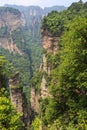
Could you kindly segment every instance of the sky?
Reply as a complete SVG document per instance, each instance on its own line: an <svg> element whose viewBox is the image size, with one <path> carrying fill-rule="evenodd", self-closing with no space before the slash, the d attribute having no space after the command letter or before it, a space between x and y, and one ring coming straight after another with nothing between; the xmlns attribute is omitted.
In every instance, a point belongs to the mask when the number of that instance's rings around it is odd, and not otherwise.
<svg viewBox="0 0 87 130"><path fill-rule="evenodd" d="M63 5L67 7L71 5L71 3L80 1L78 0L0 0L0 6L2 6L6 4L13 4L18 5L31 6L29 5L39 6L43 8L46 7L54 6L55 5ZM83 2L87 2L87 0L83 0Z"/></svg>

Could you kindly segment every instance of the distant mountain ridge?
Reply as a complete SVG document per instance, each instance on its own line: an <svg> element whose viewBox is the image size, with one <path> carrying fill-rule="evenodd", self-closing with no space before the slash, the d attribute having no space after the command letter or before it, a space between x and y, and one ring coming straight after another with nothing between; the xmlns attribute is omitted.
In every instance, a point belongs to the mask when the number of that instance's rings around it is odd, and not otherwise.
<svg viewBox="0 0 87 130"><path fill-rule="evenodd" d="M10 7L18 9L21 11L26 10L24 11L28 10L32 9L32 10L36 9L36 10L40 11L39 14L43 14L48 13L54 10L58 11L58 12L63 10L68 8L64 6L58 6L56 5L54 6L41 8L40 6L35 6L31 5L33 6L28 6L16 5L12 5L6 4L5 7Z"/></svg>
<svg viewBox="0 0 87 130"><path fill-rule="evenodd" d="M24 41L26 41L24 45L27 46L27 53L26 51L27 55L31 56L29 55L31 49L31 51L32 59L34 67L34 68L38 68L36 67L39 66L40 62L39 64L38 60L41 62L42 45L41 32L40 30L41 26L41 22L44 16L45 16L52 11L57 11L59 12L66 9L67 8L63 6L59 6L45 7L44 9L38 6L28 6L12 5L7 5L9 4L3 6L6 7L15 9L19 10L19 11L22 15L25 22L25 25L22 30L23 30L23 32L26 38L25 38L26 40ZM37 53L37 49L39 50Z"/></svg>
<svg viewBox="0 0 87 130"><path fill-rule="evenodd" d="M52 11L58 11L59 12L63 10L68 9L64 6L59 6L45 7L44 9L38 6L26 6L12 5L7 5L9 4L5 5L5 7L9 7L17 9L22 13L23 13L26 20L26 26L27 26L34 37L37 36L38 33L40 33L40 26L41 24L42 18Z"/></svg>
<svg viewBox="0 0 87 130"><path fill-rule="evenodd" d="M32 16L37 16L41 17L42 20L42 17L46 15L50 12L54 10L54 11L58 11L59 12L68 8L64 6L59 6L45 7L44 9L39 6L28 6L14 5L10 5L6 4L5 7L10 7L18 9L19 11L25 14L26 21L29 22L29 17ZM28 26L28 23L27 24Z"/></svg>

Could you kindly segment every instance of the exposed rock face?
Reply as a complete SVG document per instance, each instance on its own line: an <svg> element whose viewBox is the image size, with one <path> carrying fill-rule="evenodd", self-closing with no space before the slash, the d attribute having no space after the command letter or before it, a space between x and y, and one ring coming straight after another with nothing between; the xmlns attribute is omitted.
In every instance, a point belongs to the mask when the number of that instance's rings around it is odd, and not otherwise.
<svg viewBox="0 0 87 130"><path fill-rule="evenodd" d="M19 73L17 73L10 79L9 84L10 82L10 95L12 103L16 108L18 112L23 113L22 119L24 123L26 128L23 128L26 130L27 130L27 129L29 126L29 116L27 102L25 95L23 92L23 90L21 86L20 85Z"/></svg>
<svg viewBox="0 0 87 130"><path fill-rule="evenodd" d="M43 74L41 85L41 95L42 99L46 98L47 97L51 97L51 96L47 87L46 86L46 80Z"/></svg>
<svg viewBox="0 0 87 130"><path fill-rule="evenodd" d="M51 36L51 35L47 30L43 30L41 31L42 33L43 46L43 50L44 48L47 52L48 53L53 53L53 54L57 53L59 48L58 47L58 39L59 41L58 37L55 37Z"/></svg>
<svg viewBox="0 0 87 130"><path fill-rule="evenodd" d="M12 32L18 28L22 27L20 26L25 26L26 21L25 23L25 21L24 14L19 12L17 9L10 8L6 7L6 8L4 7L2 8L0 8L0 33L3 33L1 34L3 35L0 34L0 47L5 49L9 50L10 54L11 52L16 53L20 54L18 55L23 55L23 52L17 47L16 43L13 42L12 36Z"/></svg>
<svg viewBox="0 0 87 130"><path fill-rule="evenodd" d="M47 69L47 60L45 55L44 53L42 58L43 58L42 68L44 72L48 72Z"/></svg>
<svg viewBox="0 0 87 130"><path fill-rule="evenodd" d="M6 7L8 8L2 8L4 9L0 8L0 29L2 26L6 26L12 31L19 27L20 25L24 25L25 23L25 19L23 18L23 14L21 14L18 10L10 8Z"/></svg>
<svg viewBox="0 0 87 130"><path fill-rule="evenodd" d="M31 108L33 111L38 113L39 111L39 102L38 101L40 96L39 95L37 91L33 88L31 88L31 96L30 100L31 104Z"/></svg>
<svg viewBox="0 0 87 130"><path fill-rule="evenodd" d="M55 55L58 51L59 47L58 49L58 39L59 41L58 37L52 37L50 33L46 30L44 31L42 31L42 35L43 47L46 52L47 53L43 53L43 59L42 63L40 67L40 70L38 71L41 71L47 74L48 75L50 75L51 68L50 65L48 67L46 54L50 53ZM38 110L39 106L39 98L42 97L40 98L45 99L47 97L52 97L50 94L49 90L46 86L47 82L46 79L45 74L43 74L42 78L41 87L41 91L39 95L38 93L33 87L31 90L31 101L30 99L31 103L31 107L34 111L35 112L40 112L38 111L39 109Z"/></svg>
<svg viewBox="0 0 87 130"><path fill-rule="evenodd" d="M15 53L18 53L19 55L23 55L23 52L19 49L15 43L13 43L13 40L10 40L6 38L0 38L0 47L5 48L3 49L9 50L10 54L11 52Z"/></svg>
<svg viewBox="0 0 87 130"><path fill-rule="evenodd" d="M44 52L43 57L42 68L41 68L43 71L49 75L50 75L50 72L52 68L50 67L52 66L47 64L47 59L46 55L50 53L56 55L54 54L58 53L59 48L58 45L58 40L59 40L58 36L55 37L51 36L51 35L48 30L42 30L42 34L43 48L45 50L46 54ZM46 98L47 97L51 97L51 96L47 87L46 86L46 78L44 74L42 79L41 86L41 95L42 99Z"/></svg>
<svg viewBox="0 0 87 130"><path fill-rule="evenodd" d="M22 89L20 88L14 89L16 88L11 88L10 92L11 100L14 105L15 106L16 106L17 111L21 113L23 112L23 108L22 104L23 106L22 95Z"/></svg>
<svg viewBox="0 0 87 130"><path fill-rule="evenodd" d="M20 21L22 26L25 26L26 24L26 22L25 17L23 13L21 13L21 16Z"/></svg>

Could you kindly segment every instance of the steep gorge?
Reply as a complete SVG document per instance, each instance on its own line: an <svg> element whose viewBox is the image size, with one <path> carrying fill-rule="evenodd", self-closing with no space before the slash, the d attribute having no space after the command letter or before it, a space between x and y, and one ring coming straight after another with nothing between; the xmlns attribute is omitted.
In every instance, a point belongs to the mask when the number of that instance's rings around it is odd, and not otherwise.
<svg viewBox="0 0 87 130"><path fill-rule="evenodd" d="M18 112L22 112L23 114L22 120L26 124L24 125L29 128L26 128L24 129L29 129L30 117L34 113L30 112L29 110L28 101L29 99L25 98L27 97L29 98L29 80L31 76L30 71L31 71L30 68L32 68L30 64L29 58L31 54L28 52L30 49L28 43L26 45L26 38L25 38L23 33L24 33L26 29L26 22L24 14L19 12L17 9L15 9L7 7L3 7L2 9L1 7L0 18L0 51L1 55L3 55L8 59L11 64L13 64L14 68L13 72L14 74L10 80L9 83L11 100L13 104L16 108ZM53 37L50 35L49 35L48 31L43 31L43 46L44 50L48 53L52 53L54 56L56 53L58 48L57 47L57 37ZM37 21L35 17L37 17L37 11L32 12L31 10L29 15L32 17L30 22L31 32L33 32L33 38L37 38L37 36L34 36L37 34L34 29L34 27L37 31L36 25L38 24L38 35L40 39L40 24L42 17L42 13L40 17L38 16L40 19L37 18ZM31 109L35 111L32 112L38 113L39 111L39 103L38 101L40 96L36 89L31 88ZM46 81L45 74L42 74L41 83L41 98L50 97L49 91L47 87L46 86ZM46 52L43 55L43 61L41 67L40 66L41 71L42 71L48 75L50 74L51 66L47 64ZM42 42L38 40L39 44ZM34 23L31 22L33 21ZM16 74L14 73L17 72ZM25 95L27 95L28 93L28 96ZM31 25L32 23L32 27ZM33 27L33 31L32 30ZM27 47L28 45L28 49ZM1 85L1 81L0 83Z"/></svg>
<svg viewBox="0 0 87 130"><path fill-rule="evenodd" d="M82 1L78 1L80 2L73 3L67 10L60 13L54 11L49 14L43 19L41 28L43 45L43 60L41 65L39 71L37 71L32 79L31 86L34 89L31 89L31 106L35 113L32 123L31 127L32 129L45 130L52 130L56 129L61 130L67 129L68 130L74 129L77 130L81 129L82 130L86 130L87 122L86 124L86 119L83 113L87 113L87 101L86 103L87 95L87 84L86 86L87 81L85 78L86 74L87 66L86 58L87 48L86 43L87 45L87 36L86 38L87 30L87 3L83 3ZM32 97L32 91L35 96ZM84 50L85 52L83 56L83 54ZM84 11L84 15L83 17L83 13ZM37 108L39 108L38 112ZM80 69L77 68L79 67Z"/></svg>
<svg viewBox="0 0 87 130"><path fill-rule="evenodd" d="M14 70L11 71L13 71L11 75L13 75L12 77L8 78L9 81L8 86L6 85L7 83L4 78L5 77L0 77L0 88L2 87L6 87L4 88L9 89L10 96L12 104L14 105L18 112L23 114L22 118L21 118L25 125L25 128L22 129L29 129L29 120L30 122L29 115L29 109L28 102L26 96L26 95L23 89L23 85L24 81L23 80L19 80L21 79L20 76L28 71L24 72L21 73L20 69L23 67L25 68L23 64L22 63L24 59L27 61L24 57L25 57L25 53L23 52L22 47L25 43L25 42L22 29L25 25L26 22L23 14L19 11L16 9L6 7L2 7L1 9L0 7L0 55L4 55L9 62L14 66ZM5 82L4 85L3 85L2 81ZM17 66L16 63L16 62L19 62ZM21 58L21 62L19 61ZM29 66L29 65L30 64L26 65Z"/></svg>
<svg viewBox="0 0 87 130"><path fill-rule="evenodd" d="M42 36L42 40L43 50L42 62L40 66L39 72L43 74L41 74L42 76L41 75L42 79L41 77L40 87L40 91L38 91L38 90L34 88L34 87L37 85L33 86L32 85L33 89L31 88L31 101L30 99L31 103L31 108L34 112L39 113L40 111L40 105L39 100L41 99L43 100L50 97L51 99L52 97L52 96L49 91L49 88L47 86L47 77L51 75L50 74L53 68L52 67L52 63L49 64L48 61L48 57L49 59L48 55L53 55L54 57L57 53L58 54L59 49L59 45L58 45L60 37L58 36L52 36L50 32L47 30L42 30L41 32Z"/></svg>

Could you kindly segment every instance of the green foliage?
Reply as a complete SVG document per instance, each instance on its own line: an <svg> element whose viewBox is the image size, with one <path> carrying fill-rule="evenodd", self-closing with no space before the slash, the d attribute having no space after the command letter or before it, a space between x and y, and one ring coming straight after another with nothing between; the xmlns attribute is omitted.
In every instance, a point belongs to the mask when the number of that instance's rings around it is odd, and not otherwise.
<svg viewBox="0 0 87 130"><path fill-rule="evenodd" d="M42 44L41 37L40 33L37 33L37 31L35 36L33 36L32 31L29 30L31 29L26 30L25 28L24 32L25 42L25 53L28 55L32 69L32 71L36 71L37 69L37 67L38 69L42 61Z"/></svg>
<svg viewBox="0 0 87 130"><path fill-rule="evenodd" d="M23 122L21 121L21 117L22 115L18 113L17 113L16 109L12 106L11 101L10 101L8 93L5 88L7 87L7 79L8 79L11 72L10 65L9 67L9 62L2 56L0 56L0 129L5 130L21 130L21 129L23 126Z"/></svg>
<svg viewBox="0 0 87 130"><path fill-rule="evenodd" d="M49 102L46 107L47 107L45 113L45 117L48 124L51 122L52 122L57 118L58 112L57 107L58 109L57 103L54 99L50 99Z"/></svg>
<svg viewBox="0 0 87 130"><path fill-rule="evenodd" d="M46 109L49 102L49 99L47 98L43 99L41 99L39 100L40 104L40 113L41 119L44 125L47 125L47 121L45 115Z"/></svg>
<svg viewBox="0 0 87 130"><path fill-rule="evenodd" d="M10 77L11 75L12 70L13 68L12 64L11 64L6 60L4 56L0 55L0 79L5 79Z"/></svg>
<svg viewBox="0 0 87 130"><path fill-rule="evenodd" d="M60 36L64 29L64 25L63 27L64 23L64 22L65 21L61 20L61 18L58 12L54 11L50 12L52 13L49 13L47 17L45 16L42 22L42 24L41 28L44 30L48 30L53 36L58 35Z"/></svg>
<svg viewBox="0 0 87 130"><path fill-rule="evenodd" d="M50 75L47 80L47 85L49 89L51 94L55 97L55 100L58 96L58 89L59 83L58 76L59 78L58 68L52 70Z"/></svg>
<svg viewBox="0 0 87 130"><path fill-rule="evenodd" d="M55 55L51 53L47 53L46 55L47 61L47 65L50 66L51 70L52 69L56 68L59 64L59 60L60 62L59 58L59 54L57 52Z"/></svg>
<svg viewBox="0 0 87 130"><path fill-rule="evenodd" d="M87 56L87 36L86 38L87 30L87 19L82 17L78 17L73 20L73 22L71 22L68 25L69 30L65 31L63 36L62 37L62 46L60 60L60 66L53 70L50 76L50 79L49 88L54 98L54 102L55 100L57 104L57 108L55 106L53 102L52 105L54 106L53 110L51 105L51 107L49 107L51 102L49 102L46 110L45 111L45 115L47 115L48 116L44 118L49 120L49 125L54 117L53 115L50 121L50 114L48 113L51 113L55 110L55 113L57 109L57 111L56 115L56 119L58 119L57 123L55 123L48 129L52 130L57 128L61 130L66 130L73 129L77 130L81 129L82 130L86 130L87 126L86 120L87 116L87 110L86 112L87 105L86 101L87 97L86 93L87 89L87 82L86 78L87 68ZM50 112L50 108L51 110L52 108L52 112Z"/></svg>
<svg viewBox="0 0 87 130"><path fill-rule="evenodd" d="M12 32L10 33L12 33L11 36L13 40L14 43L16 43L17 47L21 49L22 50L25 48L24 45L25 42L24 35L22 28L18 28Z"/></svg>
<svg viewBox="0 0 87 130"><path fill-rule="evenodd" d="M72 5L67 9L69 10L75 13L75 12L79 12L83 7L83 2L81 1L78 2L70 4Z"/></svg>
<svg viewBox="0 0 87 130"><path fill-rule="evenodd" d="M7 30L7 26L4 26L0 28L0 37L6 37L8 34Z"/></svg>
<svg viewBox="0 0 87 130"><path fill-rule="evenodd" d="M0 73L3 74L4 72L5 65L7 62L3 56L1 54L0 56Z"/></svg>
<svg viewBox="0 0 87 130"><path fill-rule="evenodd" d="M55 129L62 130L86 130L87 128L87 101L86 103L87 97L87 21L85 4L84 5L81 1L77 3L73 3L68 9L68 10L62 12L57 15L61 17L61 20L64 20L64 28L60 42L61 46L59 55L55 56L51 54L46 54L47 56L47 61L48 65L52 65L52 70L50 74L47 78L47 86L49 89L52 96L51 98L47 99L43 99L40 101L41 111L40 115L43 122L43 125L47 127L46 130L57 130ZM43 20L42 28L46 30L46 28L49 32L51 30L46 25L49 20L49 15L43 19L47 20L45 21ZM50 26L51 25L52 28L52 26L49 21ZM56 61L58 63L55 65Z"/></svg>
<svg viewBox="0 0 87 130"><path fill-rule="evenodd" d="M30 72L29 74L30 70L29 69L30 63L27 56L25 55L21 56L18 54L12 54L14 53L10 54L9 51L2 49L1 52L6 58L14 67L13 71L12 69L13 73L14 73L18 71L19 71L20 75L20 80L21 78L22 85L26 86L28 84L30 76Z"/></svg>
<svg viewBox="0 0 87 130"><path fill-rule="evenodd" d="M37 72L39 73L35 73L31 80L31 86L35 88L39 93L40 91L40 87L42 79L43 73L41 72Z"/></svg>
<svg viewBox="0 0 87 130"><path fill-rule="evenodd" d="M12 106L10 99L8 98L8 94L6 90L4 89L6 88L2 88L1 90L0 88L0 129L5 130L21 130L23 127L23 123L20 118L21 118L22 115L18 113L17 113L16 109Z"/></svg>
<svg viewBox="0 0 87 130"><path fill-rule="evenodd" d="M63 48L61 52L61 60L60 64L61 64L59 68L60 72L59 70L60 75L64 76L65 78L66 76L65 82L64 79L61 83L65 84L62 86L66 86L67 88L66 83L68 82L68 87L70 88L72 86L71 81L73 84L73 86L78 86L78 88L82 88L86 89L86 74L87 61L86 63L87 55L86 57L87 53L87 44L86 46L87 40L87 36L86 38L87 30L87 22L86 18L81 17L83 18L81 18L79 17L75 19L72 24L70 22L69 26L68 24L69 30L68 32L67 30L62 38L62 44ZM61 82L61 77L60 80ZM70 85L69 83L70 81ZM85 78L82 78L83 77ZM67 82L66 81L67 79Z"/></svg>
<svg viewBox="0 0 87 130"><path fill-rule="evenodd" d="M8 74L10 73L8 72L7 71L8 71L12 72L10 74L11 78L16 72L19 72L19 77L20 83L16 84L17 85L12 87L16 88L23 87L23 90L26 95L28 102L30 98L29 93L30 93L29 89L30 90L29 86L30 74L30 62L27 56L27 55L20 56L19 54L15 54L11 53L10 55L9 51L2 49L1 48L1 52L6 58L10 62L10 66L9 64L7 65L6 66L6 67L7 68L5 72L4 70L4 74L6 71L7 73ZM2 79L4 83L5 78L4 80L4 77ZM27 89L25 89L26 86ZM4 69L5 70L5 67ZM10 68L12 69L9 69Z"/></svg>
<svg viewBox="0 0 87 130"><path fill-rule="evenodd" d="M42 125L41 120L37 117L36 117L33 122L31 127L30 130L42 130L41 125Z"/></svg>
<svg viewBox="0 0 87 130"><path fill-rule="evenodd" d="M87 17L87 13L85 12L87 12L86 3L84 3L80 1L79 2L73 3L72 4L68 9L58 13L59 12L53 11L43 18L42 23L41 29L46 30L48 30L50 33L50 35L55 36L61 36L63 33L65 29L66 31L66 25L69 21L78 16L83 16Z"/></svg>

